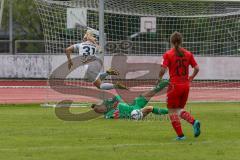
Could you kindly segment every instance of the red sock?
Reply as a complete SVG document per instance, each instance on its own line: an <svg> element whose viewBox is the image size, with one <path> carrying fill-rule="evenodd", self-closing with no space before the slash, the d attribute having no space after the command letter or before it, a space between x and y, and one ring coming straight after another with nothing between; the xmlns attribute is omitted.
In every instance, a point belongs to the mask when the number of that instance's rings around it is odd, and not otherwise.
<svg viewBox="0 0 240 160"><path fill-rule="evenodd" d="M180 115L180 117L188 122L193 125L195 120L193 116L192 117L190 113L186 111L182 111Z"/></svg>
<svg viewBox="0 0 240 160"><path fill-rule="evenodd" d="M175 131L179 137L184 136L183 132L182 131L180 120L177 114L170 114L169 117L170 115L170 119L173 127Z"/></svg>

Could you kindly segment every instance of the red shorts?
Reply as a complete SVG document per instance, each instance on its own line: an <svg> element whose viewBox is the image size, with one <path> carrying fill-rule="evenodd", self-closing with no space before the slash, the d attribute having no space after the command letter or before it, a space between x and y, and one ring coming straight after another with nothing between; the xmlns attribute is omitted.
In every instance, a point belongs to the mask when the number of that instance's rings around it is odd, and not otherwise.
<svg viewBox="0 0 240 160"><path fill-rule="evenodd" d="M189 91L189 87L190 89L189 83L184 83L182 84L170 84L168 89L167 98L167 107L170 108L184 108L186 104L188 97Z"/></svg>

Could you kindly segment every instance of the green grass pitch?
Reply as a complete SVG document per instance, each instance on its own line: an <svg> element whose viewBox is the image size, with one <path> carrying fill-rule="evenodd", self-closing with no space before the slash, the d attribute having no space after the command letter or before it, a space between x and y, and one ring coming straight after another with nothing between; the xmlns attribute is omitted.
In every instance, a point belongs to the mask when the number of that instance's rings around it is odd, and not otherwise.
<svg viewBox="0 0 240 160"><path fill-rule="evenodd" d="M38 105L0 105L0 159L3 160L67 160L108 160L170 160L239 160L240 154L240 103L194 103L189 105L194 116L201 121L202 129L202 135L198 138L194 138L192 132L191 126L182 121L184 131L187 138L185 141L174 141L175 133L167 119L151 119L144 121L112 120L106 120L102 118L83 122L68 122L60 120L54 115L54 108L42 108ZM74 110L75 113L87 110L79 108Z"/></svg>

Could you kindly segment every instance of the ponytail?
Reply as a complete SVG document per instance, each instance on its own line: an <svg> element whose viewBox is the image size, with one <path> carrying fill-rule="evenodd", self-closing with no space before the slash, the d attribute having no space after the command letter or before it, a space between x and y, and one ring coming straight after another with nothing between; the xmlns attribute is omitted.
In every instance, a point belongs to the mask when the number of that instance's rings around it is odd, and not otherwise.
<svg viewBox="0 0 240 160"><path fill-rule="evenodd" d="M173 45L176 51L176 55L180 57L184 57L184 55L185 57L184 52L182 52L180 48L181 48L182 42L182 37L181 33L180 33L176 31L171 35L171 36L170 40L172 45Z"/></svg>
<svg viewBox="0 0 240 160"><path fill-rule="evenodd" d="M179 46L175 46L175 48L177 56L182 57L184 57L185 56L183 52L181 51Z"/></svg>

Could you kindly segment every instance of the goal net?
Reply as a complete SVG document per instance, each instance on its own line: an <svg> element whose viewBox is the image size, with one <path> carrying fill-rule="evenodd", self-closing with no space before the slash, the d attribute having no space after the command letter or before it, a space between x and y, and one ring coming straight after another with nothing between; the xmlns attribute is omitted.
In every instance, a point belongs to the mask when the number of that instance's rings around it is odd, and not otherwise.
<svg viewBox="0 0 240 160"><path fill-rule="evenodd" d="M121 81L131 88L133 94L127 97L133 97L141 91L153 86L158 78L158 73L160 69L161 55L171 47L169 41L170 36L174 31L178 31L182 33L184 38L184 47L193 52L200 66L201 70L195 81L192 84L192 92L190 96L190 100L195 101L239 101L240 89L240 74L239 70L240 64L240 48L239 44L240 36L240 2L204 1L167 1L145 0L140 1L130 0L119 1L117 0L105 0L104 20L105 38L106 43L104 53L104 68L113 67L121 72L120 77L112 77L109 81ZM35 0L42 23L45 41L45 48L49 55L50 75L53 71L67 60L64 54L66 47L72 44L81 42L86 29L87 28L99 30L99 0L82 0L64 1L42 0ZM67 83L74 84L91 88L93 86L81 79L81 75L84 74L84 67L67 77ZM87 90L82 90L81 94L84 95ZM53 101L49 97L48 101Z"/></svg>

